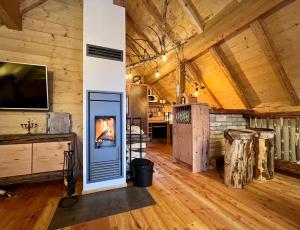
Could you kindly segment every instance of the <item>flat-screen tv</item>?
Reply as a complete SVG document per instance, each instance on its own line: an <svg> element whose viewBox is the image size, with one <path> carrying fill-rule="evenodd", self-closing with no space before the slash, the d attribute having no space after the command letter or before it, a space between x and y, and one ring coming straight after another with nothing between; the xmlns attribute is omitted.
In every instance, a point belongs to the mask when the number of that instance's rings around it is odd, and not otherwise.
<svg viewBox="0 0 300 230"><path fill-rule="evenodd" d="M0 61L0 109L9 110L49 110L48 93L47 66L43 65L36 65L19 63L7 62Z"/></svg>

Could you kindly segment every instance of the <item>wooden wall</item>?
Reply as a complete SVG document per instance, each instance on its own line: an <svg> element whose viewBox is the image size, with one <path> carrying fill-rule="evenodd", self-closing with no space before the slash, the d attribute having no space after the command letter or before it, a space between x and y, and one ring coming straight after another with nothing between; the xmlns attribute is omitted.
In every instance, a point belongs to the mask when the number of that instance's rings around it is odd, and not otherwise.
<svg viewBox="0 0 300 230"><path fill-rule="evenodd" d="M49 0L40 6L26 13L23 17L23 31L8 30L5 26L0 26L0 59L10 61L40 64L44 64L48 66L49 76L49 91L50 95L51 111L60 112L67 112L72 113L73 129L82 139L82 37L82 0ZM30 112L0 111L0 134L24 133L25 131L21 129L20 124L26 122L28 118L32 119L40 125L35 132L45 132L46 117L44 112Z"/></svg>

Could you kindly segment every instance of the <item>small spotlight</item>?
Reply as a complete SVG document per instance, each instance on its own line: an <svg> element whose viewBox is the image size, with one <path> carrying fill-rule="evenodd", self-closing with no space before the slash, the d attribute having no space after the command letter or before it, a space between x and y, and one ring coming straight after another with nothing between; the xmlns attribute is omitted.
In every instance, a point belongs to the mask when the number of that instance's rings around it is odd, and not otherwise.
<svg viewBox="0 0 300 230"><path fill-rule="evenodd" d="M158 69L156 69L156 73L155 74L156 78L159 78L160 74Z"/></svg>
<svg viewBox="0 0 300 230"><path fill-rule="evenodd" d="M165 62L167 61L167 57L166 54L163 54L162 57L162 61Z"/></svg>

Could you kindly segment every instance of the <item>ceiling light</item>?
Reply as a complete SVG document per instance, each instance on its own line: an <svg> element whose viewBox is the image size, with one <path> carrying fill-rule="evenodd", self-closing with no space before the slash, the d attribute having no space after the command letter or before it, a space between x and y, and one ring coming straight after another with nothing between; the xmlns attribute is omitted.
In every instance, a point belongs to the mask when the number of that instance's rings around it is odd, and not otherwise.
<svg viewBox="0 0 300 230"><path fill-rule="evenodd" d="M196 97L198 97L199 93L199 88L197 82L196 84L196 89L194 95Z"/></svg>
<svg viewBox="0 0 300 230"><path fill-rule="evenodd" d="M155 74L156 78L159 78L160 74L158 69L156 69L156 73Z"/></svg>
<svg viewBox="0 0 300 230"><path fill-rule="evenodd" d="M167 57L166 54L163 54L162 57L162 61L165 62L167 61Z"/></svg>

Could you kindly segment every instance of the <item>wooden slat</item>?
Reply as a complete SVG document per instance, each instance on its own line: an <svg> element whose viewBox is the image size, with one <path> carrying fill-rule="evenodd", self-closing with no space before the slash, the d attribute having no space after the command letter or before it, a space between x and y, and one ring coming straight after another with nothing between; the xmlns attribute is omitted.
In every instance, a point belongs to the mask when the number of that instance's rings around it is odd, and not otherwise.
<svg viewBox="0 0 300 230"><path fill-rule="evenodd" d="M300 161L300 119L298 116L297 121L297 125L296 123L297 129L297 135L296 133L297 137L296 139L297 147L297 161Z"/></svg>
<svg viewBox="0 0 300 230"><path fill-rule="evenodd" d="M247 109L251 109L252 107L243 90L241 86L240 85L238 77L234 74L227 62L226 59L225 55L222 53L218 47L212 47L209 49L210 53L218 64L219 66L222 70L227 79L230 83L234 89L235 91L242 101L244 105Z"/></svg>
<svg viewBox="0 0 300 230"><path fill-rule="evenodd" d="M254 34L255 35L260 47L267 58L272 67L273 70L280 82L285 89L290 98L292 103L295 105L299 105L300 101L295 89L291 83L284 68L281 63L270 41L270 39L259 21L260 20L256 20L250 24L251 29Z"/></svg>
<svg viewBox="0 0 300 230"><path fill-rule="evenodd" d="M197 29L198 33L202 33L204 29L204 23L196 8L191 0L177 0L182 6L182 7L185 11L190 20L194 25Z"/></svg>
<svg viewBox="0 0 300 230"><path fill-rule="evenodd" d="M290 160L290 140L289 123L289 119L284 119L283 122L283 132L282 136L283 140L283 160L288 161Z"/></svg>
<svg viewBox="0 0 300 230"><path fill-rule="evenodd" d="M0 19L3 24L7 26L7 28L11 29L20 30L22 29L22 16L20 12L20 5L19 0L1 0L0 3Z"/></svg>
<svg viewBox="0 0 300 230"><path fill-rule="evenodd" d="M296 121L295 119L291 119L290 124L290 162L296 162Z"/></svg>
<svg viewBox="0 0 300 230"><path fill-rule="evenodd" d="M22 0L20 4L20 10L22 14L24 14L29 11L39 6L49 0Z"/></svg>
<svg viewBox="0 0 300 230"><path fill-rule="evenodd" d="M208 85L207 85L202 77L201 72L197 66L197 65L191 62L187 62L186 64L189 69L190 70L193 77L199 84L200 86L202 83L205 87L205 88L210 96L220 108L223 108L222 104L220 102L213 93Z"/></svg>
<svg viewBox="0 0 300 230"><path fill-rule="evenodd" d="M240 4L236 0L232 0L228 5L215 16L210 20L209 20L205 26L205 31L191 39L184 47L183 51L183 55L186 60L190 60L194 59L198 57L205 51L225 38L234 33L240 30L247 25L257 18L261 16L271 10L275 7L282 3L286 5L294 0L274 0L270 1L252 0L243 0ZM168 62L165 64L160 66L160 71L162 75L171 71L176 68L177 62L177 57L175 51L168 56ZM155 71L148 77L155 80Z"/></svg>
<svg viewBox="0 0 300 230"><path fill-rule="evenodd" d="M281 154L282 150L281 145L281 127L278 119L276 120L275 135L275 152L277 159L282 159Z"/></svg>

